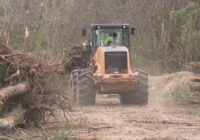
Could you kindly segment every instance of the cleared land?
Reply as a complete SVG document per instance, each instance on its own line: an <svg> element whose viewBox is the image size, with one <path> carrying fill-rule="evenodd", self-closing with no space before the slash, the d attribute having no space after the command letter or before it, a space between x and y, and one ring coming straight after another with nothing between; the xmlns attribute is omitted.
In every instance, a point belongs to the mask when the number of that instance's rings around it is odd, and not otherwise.
<svg viewBox="0 0 200 140"><path fill-rule="evenodd" d="M175 105L175 102L179 99L174 99L173 91L177 91L177 82L182 84L179 85L186 86L183 82L187 82L192 73L187 72L182 72L180 73L155 77L150 77L150 87L149 104L146 106L122 106L119 101L118 96L105 96L99 95L97 98L97 105L88 107L76 107L72 113L74 123L79 123L79 126L83 126L74 130L74 135L78 135L75 139L81 139L116 140L172 140L200 140L200 110L198 105Z"/></svg>
<svg viewBox="0 0 200 140"><path fill-rule="evenodd" d="M72 108L71 116L69 119L69 123L64 122L62 117L61 119L62 113L58 111L57 116L59 122L49 124L40 129L33 128L29 129L18 129L18 131L2 133L7 136L15 137L15 139L24 139L41 140L45 139L56 140L65 140L69 139L76 140L200 140L200 112L199 105L176 105L176 100L174 95L171 94L178 90L176 84L179 83L178 87L188 85L186 81L192 76L190 72L182 72L180 73L154 77L150 77L150 87L149 104L146 106L122 106L120 103L117 95L97 95L97 104L94 106L80 107L76 106Z"/></svg>

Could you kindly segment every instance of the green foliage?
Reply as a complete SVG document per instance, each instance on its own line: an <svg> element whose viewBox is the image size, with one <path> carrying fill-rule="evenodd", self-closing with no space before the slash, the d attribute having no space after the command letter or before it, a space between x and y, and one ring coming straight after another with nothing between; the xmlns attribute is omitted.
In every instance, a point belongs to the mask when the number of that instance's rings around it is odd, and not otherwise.
<svg viewBox="0 0 200 140"><path fill-rule="evenodd" d="M171 26L170 24L171 32L171 42L179 54L177 54L177 56L180 62L179 63L183 64L187 63L191 61L200 61L200 46L199 48L200 40L200 15L200 6L198 3L190 2L189 2L187 6L179 10L175 11L174 10L170 12L170 16Z"/></svg>
<svg viewBox="0 0 200 140"><path fill-rule="evenodd" d="M11 38L12 42L11 40L12 46L14 49L18 49L18 48L22 47L24 39L24 30L23 26L19 26L14 29L13 30L11 34Z"/></svg>
<svg viewBox="0 0 200 140"><path fill-rule="evenodd" d="M41 31L32 31L30 34L30 47L29 51L39 51L44 48L44 45L46 38L47 35L45 33Z"/></svg>
<svg viewBox="0 0 200 140"><path fill-rule="evenodd" d="M30 51L36 51L40 50L44 47L44 43L46 40L47 34L44 30L44 29L40 20L40 18L38 18L38 14L41 14L39 13L38 13L37 9L34 8L34 9L31 13L27 14L22 10L22 11L19 9L17 9L19 13L15 15L14 17L15 13L11 14L8 10L9 16L14 16L11 18L13 18L11 22L11 44L14 49L17 49L24 46L25 38L25 31L27 25L27 27L29 32L29 36L26 41L27 47L29 50Z"/></svg>
<svg viewBox="0 0 200 140"><path fill-rule="evenodd" d="M70 135L73 128L74 129L76 126L72 124L68 123L67 122L64 126L64 128L62 130L58 131L57 132L54 138L54 140L69 140L70 139Z"/></svg>
<svg viewBox="0 0 200 140"><path fill-rule="evenodd" d="M199 7L198 3L191 2L190 1L186 7L179 10L175 11L174 10L170 12L170 18L173 20L178 21L176 20L180 20L182 21L182 25L183 25L187 22L189 22L193 21L193 19L192 15L194 14L196 14L194 15L199 14ZM189 19L191 20L188 20Z"/></svg>
<svg viewBox="0 0 200 140"><path fill-rule="evenodd" d="M174 92L172 92L172 96L176 104L185 104L186 103L186 99L192 96L191 92L187 89L184 88L180 86L179 87L178 86Z"/></svg>
<svg viewBox="0 0 200 140"><path fill-rule="evenodd" d="M172 88L167 90L161 91L163 92L162 97L163 95L162 102L165 105L186 105L192 103L189 100L190 98L195 97L194 95L186 85L182 85L184 84L182 83L177 82L179 83L175 85L176 86Z"/></svg>
<svg viewBox="0 0 200 140"><path fill-rule="evenodd" d="M55 136L54 140L69 140L68 134L67 136L63 130L62 132L60 132Z"/></svg>
<svg viewBox="0 0 200 140"><path fill-rule="evenodd" d="M33 52L31 51L39 51L44 48L44 44L46 40L46 36L47 36L45 32L41 31L35 31L37 30L33 28L29 30L28 46L29 50L29 51ZM17 27L19 28L13 30L12 33L11 40L12 38L12 47L15 49L17 49L23 46L24 41L24 37L25 27L21 26Z"/></svg>

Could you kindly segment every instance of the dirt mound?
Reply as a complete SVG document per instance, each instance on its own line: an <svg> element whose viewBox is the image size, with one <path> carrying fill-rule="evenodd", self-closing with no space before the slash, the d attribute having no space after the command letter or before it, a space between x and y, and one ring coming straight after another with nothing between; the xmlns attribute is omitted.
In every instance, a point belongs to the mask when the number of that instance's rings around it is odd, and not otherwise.
<svg viewBox="0 0 200 140"><path fill-rule="evenodd" d="M151 96L155 96L153 97L160 95L158 96L163 97L159 100L162 102L169 103L183 104L188 103L200 103L200 98L199 100L200 94L199 96L199 91L195 91L195 92L191 90L191 86L194 84L192 80L192 79L197 76L192 72L185 71L181 71L176 73L170 74L154 77L153 76L150 84L151 88L149 89L155 94Z"/></svg>

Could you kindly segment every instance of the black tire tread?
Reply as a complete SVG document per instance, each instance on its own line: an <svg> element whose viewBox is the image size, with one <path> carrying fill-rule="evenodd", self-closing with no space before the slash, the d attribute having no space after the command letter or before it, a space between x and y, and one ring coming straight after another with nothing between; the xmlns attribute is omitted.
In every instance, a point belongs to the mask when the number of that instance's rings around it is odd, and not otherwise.
<svg viewBox="0 0 200 140"><path fill-rule="evenodd" d="M124 93L120 94L120 100L122 104L127 104L142 105L146 105L148 102L148 76L147 72L144 71L140 69L136 69L135 71L139 73L139 78L140 78L138 82L137 89L128 93Z"/></svg>
<svg viewBox="0 0 200 140"><path fill-rule="evenodd" d="M77 104L82 105L94 105L95 103L96 93L95 84L93 78L93 72L89 69L82 69L78 71L78 75L77 79L78 83L77 100Z"/></svg>
<svg viewBox="0 0 200 140"><path fill-rule="evenodd" d="M72 71L70 77L72 90L71 88L72 92L71 90L71 97L72 101L76 102L76 94L77 86L76 88L77 84L77 80L78 72L80 70L77 69Z"/></svg>

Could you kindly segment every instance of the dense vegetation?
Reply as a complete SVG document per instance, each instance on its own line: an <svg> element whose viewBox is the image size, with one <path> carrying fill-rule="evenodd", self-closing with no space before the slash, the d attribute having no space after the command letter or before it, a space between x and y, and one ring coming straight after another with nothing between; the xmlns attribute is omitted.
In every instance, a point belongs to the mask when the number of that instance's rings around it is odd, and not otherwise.
<svg viewBox="0 0 200 140"><path fill-rule="evenodd" d="M6 36L11 39L8 43L14 48L21 48L24 44L24 34L26 25L30 33L27 44L29 51L37 52L44 49L47 50L52 50L56 53L61 48L78 44L87 38L81 38L81 32L82 28L86 28L92 23L129 23L136 28L136 34L132 41L133 43L133 57L135 65L145 67L148 71L155 72L155 71L164 72L176 71L183 68L185 64L191 61L200 61L200 1L198 0L147 0L88 0L39 0L35 1L31 0L0 0L1 29L10 29ZM4 26L6 22L8 26Z"/></svg>

